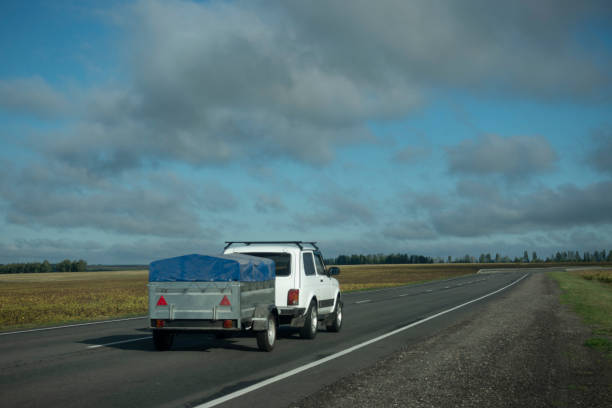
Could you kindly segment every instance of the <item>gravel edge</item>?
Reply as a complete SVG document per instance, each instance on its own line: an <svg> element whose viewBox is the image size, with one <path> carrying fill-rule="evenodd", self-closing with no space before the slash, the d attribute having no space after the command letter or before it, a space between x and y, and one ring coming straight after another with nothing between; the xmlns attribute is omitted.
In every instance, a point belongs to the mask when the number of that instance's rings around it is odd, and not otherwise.
<svg viewBox="0 0 612 408"><path fill-rule="evenodd" d="M592 331L582 323L580 318L559 302L559 287L543 273L535 273L516 287L485 304L452 326L419 343L404 347L373 366L359 371L327 386L318 392L290 405L291 408L339 407L532 407L612 407L612 364L599 353L582 345Z"/></svg>

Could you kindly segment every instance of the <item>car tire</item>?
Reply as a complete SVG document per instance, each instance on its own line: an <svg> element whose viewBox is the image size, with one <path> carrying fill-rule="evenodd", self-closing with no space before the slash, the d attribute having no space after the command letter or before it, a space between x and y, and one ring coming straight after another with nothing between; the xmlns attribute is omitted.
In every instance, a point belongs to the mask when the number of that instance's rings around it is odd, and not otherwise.
<svg viewBox="0 0 612 408"><path fill-rule="evenodd" d="M339 332L342 326L343 317L342 313L343 305L340 299L338 298L336 302L336 307L334 311L334 315L332 323L326 326L327 330L327 331L334 332Z"/></svg>
<svg viewBox="0 0 612 408"><path fill-rule="evenodd" d="M307 339L314 339L317 333L318 315L317 307L314 299L310 304L307 313L304 325L300 330L300 337Z"/></svg>
<svg viewBox="0 0 612 408"><path fill-rule="evenodd" d="M262 351L268 352L272 351L275 345L277 334L276 320L274 314L271 313L268 317L268 330L260 331L256 333L258 348Z"/></svg>
<svg viewBox="0 0 612 408"><path fill-rule="evenodd" d="M159 351L167 351L171 349L173 342L174 338L174 334L170 332L166 331L158 330L153 330L153 340L155 348Z"/></svg>

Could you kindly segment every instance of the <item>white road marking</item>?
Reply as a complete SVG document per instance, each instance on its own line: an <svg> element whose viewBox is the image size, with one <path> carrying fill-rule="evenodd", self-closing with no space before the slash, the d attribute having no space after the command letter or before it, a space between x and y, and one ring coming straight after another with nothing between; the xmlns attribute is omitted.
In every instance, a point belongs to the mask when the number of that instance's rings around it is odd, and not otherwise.
<svg viewBox="0 0 612 408"><path fill-rule="evenodd" d="M194 408L208 408L213 407L274 383L330 361L338 358L369 345L431 320L498 293L514 285L522 280L530 274L525 274L520 278L502 288L480 297L412 323L372 339L356 345L326 357L270 378L242 389L197 406Z"/></svg>
<svg viewBox="0 0 612 408"><path fill-rule="evenodd" d="M425 291L428 293L430 293L434 291L430 289Z"/></svg>
<svg viewBox="0 0 612 408"><path fill-rule="evenodd" d="M372 301L369 299L364 299L366 300L362 300L354 302L356 304L367 303Z"/></svg>
<svg viewBox="0 0 612 408"><path fill-rule="evenodd" d="M90 349L93 349L112 345L121 344L130 342L134 342L152 338L151 336L147 336L147 337L138 338L136 339L132 339L114 342L103 344L89 346L86 348Z"/></svg>
<svg viewBox="0 0 612 408"><path fill-rule="evenodd" d="M32 329L17 331L0 333L0 336L7 335L24 333L42 331L74 327L100 324L125 321L133 320L142 319L148 318L148 316L142 316L138 317L128 318L109 320L75 324L59 326L48 327Z"/></svg>
<svg viewBox="0 0 612 408"><path fill-rule="evenodd" d="M404 293L406 294L400 294L399 297L403 297L411 295L408 293Z"/></svg>

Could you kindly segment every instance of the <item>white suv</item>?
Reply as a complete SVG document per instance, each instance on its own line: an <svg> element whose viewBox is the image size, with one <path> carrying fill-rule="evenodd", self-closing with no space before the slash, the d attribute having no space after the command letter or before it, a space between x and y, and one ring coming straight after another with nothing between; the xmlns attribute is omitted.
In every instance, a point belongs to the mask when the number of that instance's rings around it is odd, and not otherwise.
<svg viewBox="0 0 612 408"><path fill-rule="evenodd" d="M340 330L342 323L342 306L341 295L338 281L331 276L339 274L340 270L336 267L326 268L319 250L315 242L290 241L227 241L224 254L240 253L272 259L276 266L275 293L275 303L279 324L289 324L294 327L300 327L300 336L311 339L315 337L319 323L324 324L328 330L336 332Z"/></svg>

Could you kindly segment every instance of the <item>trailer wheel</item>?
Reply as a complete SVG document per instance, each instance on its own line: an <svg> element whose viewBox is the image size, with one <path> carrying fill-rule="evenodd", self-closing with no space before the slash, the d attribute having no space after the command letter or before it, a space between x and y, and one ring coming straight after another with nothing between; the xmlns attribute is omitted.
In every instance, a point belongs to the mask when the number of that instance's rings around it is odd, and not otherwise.
<svg viewBox="0 0 612 408"><path fill-rule="evenodd" d="M330 324L326 326L327 330L331 332L339 332L342 326L342 303L339 298L338 298L336 302L336 307L334 313L333 322Z"/></svg>
<svg viewBox="0 0 612 408"><path fill-rule="evenodd" d="M307 339L314 339L316 335L317 331L318 318L317 307L315 301L313 300L308 308L307 315L305 320L304 325L300 330L300 337Z"/></svg>
<svg viewBox="0 0 612 408"><path fill-rule="evenodd" d="M268 329L263 331L258 331L256 335L257 337L257 343L260 350L268 352L273 350L275 344L276 338L276 320L274 314L270 313L268 317Z"/></svg>
<svg viewBox="0 0 612 408"><path fill-rule="evenodd" d="M173 342L174 338L174 334L170 332L159 330L153 330L153 340L155 348L159 351L166 351L171 349Z"/></svg>

